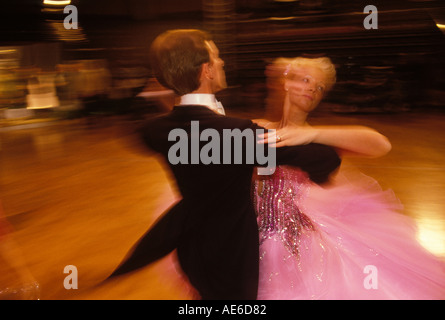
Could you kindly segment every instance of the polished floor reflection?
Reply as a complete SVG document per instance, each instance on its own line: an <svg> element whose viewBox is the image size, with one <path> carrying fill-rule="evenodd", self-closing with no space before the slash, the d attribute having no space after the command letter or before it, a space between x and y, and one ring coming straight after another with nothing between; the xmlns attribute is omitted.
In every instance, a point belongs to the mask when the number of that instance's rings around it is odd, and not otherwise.
<svg viewBox="0 0 445 320"><path fill-rule="evenodd" d="M105 117L92 121L85 119L66 120L33 127L0 127L1 150L0 197L7 217L15 230L13 235L20 247L29 269L40 284L42 299L182 299L187 297L163 276L162 262L99 287L93 287L108 275L118 264L134 242L175 198L174 184L155 156L138 148L132 139L131 130L135 122L125 117ZM394 148L387 156L377 159L345 159L343 166L353 167L377 179L384 188L392 188L404 205L406 214L415 218L419 224L419 240L431 251L445 258L445 198L443 194L445 187L445 114L437 112L415 112L396 114L338 115L322 112L312 119L312 123L360 124L372 126L390 138ZM63 282L68 275L64 270L65 266L75 266L78 272L78 289L66 289ZM255 117L255 114L243 114L244 117ZM0 264L0 273L5 273Z"/></svg>

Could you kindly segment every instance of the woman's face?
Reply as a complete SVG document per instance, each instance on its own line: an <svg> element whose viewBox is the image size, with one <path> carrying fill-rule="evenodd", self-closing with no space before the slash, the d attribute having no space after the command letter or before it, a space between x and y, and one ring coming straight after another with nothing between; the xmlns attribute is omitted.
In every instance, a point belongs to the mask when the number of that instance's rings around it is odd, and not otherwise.
<svg viewBox="0 0 445 320"><path fill-rule="evenodd" d="M297 108L304 112L309 113L317 107L323 97L326 87L326 82L327 80L325 75L319 68L315 67L306 66L304 67L300 67L296 70L291 70L288 75L285 81L285 90L288 91L289 99L292 107Z"/></svg>

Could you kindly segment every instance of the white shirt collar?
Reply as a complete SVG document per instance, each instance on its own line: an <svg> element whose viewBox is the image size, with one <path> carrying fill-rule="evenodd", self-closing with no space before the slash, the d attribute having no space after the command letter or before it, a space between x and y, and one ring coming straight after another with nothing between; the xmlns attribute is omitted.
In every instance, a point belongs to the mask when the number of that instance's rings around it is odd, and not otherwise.
<svg viewBox="0 0 445 320"><path fill-rule="evenodd" d="M220 114L225 115L225 111L222 105L219 101L217 101L214 94L205 94L199 93L201 94L188 94L181 96L179 105L201 105L209 107L211 109L216 112Z"/></svg>

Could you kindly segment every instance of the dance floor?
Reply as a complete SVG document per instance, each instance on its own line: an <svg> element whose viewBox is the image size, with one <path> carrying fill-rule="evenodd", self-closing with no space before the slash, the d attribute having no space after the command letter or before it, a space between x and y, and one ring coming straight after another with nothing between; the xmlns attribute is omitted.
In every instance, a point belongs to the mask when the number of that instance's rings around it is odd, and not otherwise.
<svg viewBox="0 0 445 320"><path fill-rule="evenodd" d="M14 228L13 236L20 247L29 269L41 286L41 300L64 299L182 299L187 298L176 285L163 275L164 265L162 261L129 275L123 276L103 285L97 286L119 263L133 244L150 226L166 207L175 200L175 184L155 155L138 148L129 129L133 127L135 121L128 118L109 116L92 121L85 119L63 120L42 125L0 128L1 155L0 180L0 196L6 216ZM356 169L377 179L384 189L391 188L404 205L404 213L416 219L419 225L419 239L426 248L445 258L445 126L445 114L437 111L431 112L415 111L395 114L341 114L321 113L312 119L312 124L361 124L376 128L391 140L393 148L389 154L379 159L344 159L343 166ZM78 289L67 289L64 285L68 273L64 273L65 266L76 266ZM0 275L7 273L0 264ZM242 114L246 117L256 114Z"/></svg>

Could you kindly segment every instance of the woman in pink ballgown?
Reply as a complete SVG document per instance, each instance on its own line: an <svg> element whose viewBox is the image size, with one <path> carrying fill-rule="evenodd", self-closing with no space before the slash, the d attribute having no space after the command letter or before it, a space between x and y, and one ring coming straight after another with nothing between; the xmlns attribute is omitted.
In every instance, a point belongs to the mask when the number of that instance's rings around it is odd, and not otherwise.
<svg viewBox="0 0 445 320"><path fill-rule="evenodd" d="M312 183L303 172L293 168L280 166L273 175L255 177L253 187L253 196L257 213L260 233L260 275L258 299L445 299L445 278L443 262L423 248L416 239L416 225L414 220L402 214L402 205L391 190L383 191L375 180L362 174L351 176L340 170L328 185L320 186ZM325 94L335 83L335 68L328 58L309 59L305 58L278 59L272 69L282 74L281 83L284 96L283 115L279 123L258 122L269 129L277 129L276 134L264 135L264 142L275 141L277 147L299 143L303 144L311 142L335 146L341 154L376 157L386 154L392 147L387 139L377 132L367 127L337 126L311 127L306 120L308 115L319 103ZM294 127L292 135L288 127ZM287 127L286 133L279 128Z"/></svg>

